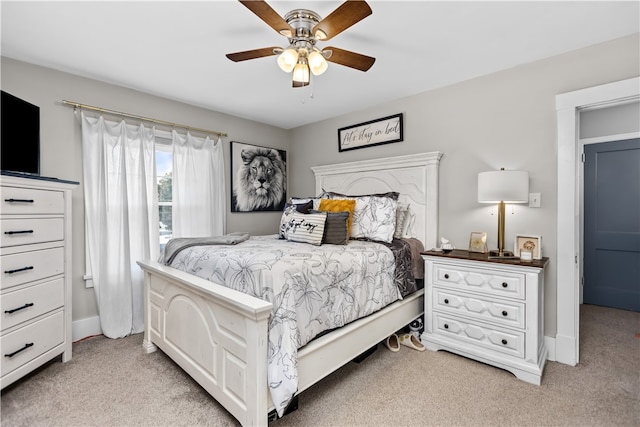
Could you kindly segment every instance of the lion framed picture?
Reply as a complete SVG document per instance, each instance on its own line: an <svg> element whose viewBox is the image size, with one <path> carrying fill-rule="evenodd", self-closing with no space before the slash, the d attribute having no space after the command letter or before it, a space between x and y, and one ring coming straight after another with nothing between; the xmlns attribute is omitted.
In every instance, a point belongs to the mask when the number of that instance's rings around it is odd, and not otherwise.
<svg viewBox="0 0 640 427"><path fill-rule="evenodd" d="M541 236L527 235L516 234L514 240L514 256L521 257L522 252L529 252L532 259L542 259L541 242ZM527 257L529 256L527 253Z"/></svg>
<svg viewBox="0 0 640 427"><path fill-rule="evenodd" d="M286 185L287 181L286 168L286 151L277 149L248 144L231 140L230 152L231 170L231 188L232 192L231 205L231 212L250 212L283 211L286 200Z"/></svg>

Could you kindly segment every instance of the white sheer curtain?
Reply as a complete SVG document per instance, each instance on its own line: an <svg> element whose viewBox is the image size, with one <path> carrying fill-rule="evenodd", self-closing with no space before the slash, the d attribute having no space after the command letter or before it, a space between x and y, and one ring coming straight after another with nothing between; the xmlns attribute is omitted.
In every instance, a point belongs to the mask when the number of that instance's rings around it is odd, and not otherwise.
<svg viewBox="0 0 640 427"><path fill-rule="evenodd" d="M173 205L172 211L173 225L173 237L195 237L212 236L225 234L226 215L225 194L225 180L222 144L220 138L214 143L209 137L203 138L197 138L188 133L184 136L172 131L173 147Z"/></svg>
<svg viewBox="0 0 640 427"><path fill-rule="evenodd" d="M143 126L128 125L123 121L119 122L105 121L103 117L93 118L82 115L83 167L86 238L90 267L99 308L101 327L105 337L117 338L144 331L143 300L143 274L136 261L142 259L156 259L159 254L158 240L159 226L155 169L155 154L154 131Z"/></svg>

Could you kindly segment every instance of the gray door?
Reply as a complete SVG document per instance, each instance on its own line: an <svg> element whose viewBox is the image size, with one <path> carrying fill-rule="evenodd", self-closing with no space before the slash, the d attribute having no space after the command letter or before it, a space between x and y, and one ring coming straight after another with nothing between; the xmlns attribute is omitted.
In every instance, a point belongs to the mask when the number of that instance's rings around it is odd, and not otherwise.
<svg viewBox="0 0 640 427"><path fill-rule="evenodd" d="M640 139L636 139L588 145L585 146L584 187L584 256L584 289L583 298L585 303L636 311L640 311Z"/></svg>

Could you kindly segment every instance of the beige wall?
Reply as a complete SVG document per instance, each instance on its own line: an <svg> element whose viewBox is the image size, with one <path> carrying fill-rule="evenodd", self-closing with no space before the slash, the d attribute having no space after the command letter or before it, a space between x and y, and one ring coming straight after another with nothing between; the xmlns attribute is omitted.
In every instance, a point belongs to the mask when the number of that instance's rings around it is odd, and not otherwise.
<svg viewBox="0 0 640 427"><path fill-rule="evenodd" d="M457 248L467 248L470 231L488 231L490 246L495 246L497 219L493 207L476 204L476 181L478 172L500 168L528 170L530 174L530 191L542 193L542 207L536 209L520 206L507 210L506 228L507 246L512 245L515 232L542 235L543 255L552 258L546 273L545 306L546 335L555 336L556 324L556 184L556 129L555 96L561 93L640 75L640 41L638 34L536 62L288 131L138 92L128 89L8 59L2 58L2 88L41 107L42 174L82 182L80 127L71 108L60 105L60 100L66 99L209 129L227 132L230 136L224 140L225 155L228 159L229 141L234 140L288 150L289 195L305 195L314 193L314 181L310 166L438 150L443 152L440 175L440 220L439 235L449 238ZM336 137L338 128L401 112L404 114L404 142L338 153ZM97 312L93 290L84 288L83 201L81 187L74 192L74 225L73 320L95 316ZM239 214L227 213L227 232L244 230L257 234L276 232L279 213Z"/></svg>
<svg viewBox="0 0 640 427"><path fill-rule="evenodd" d="M225 158L229 160L229 147L232 140L289 150L289 131L135 91L125 88L100 82L2 57L1 62L1 89L39 106L41 119L41 175L82 182L81 124L71 107L60 104L63 99L197 127L229 133L229 137L223 139ZM83 191L82 183L73 193L73 311L72 316L74 321L97 316L98 312L93 289L86 289L83 278L85 261L84 250L84 222ZM277 233L280 213L232 214L227 212L227 231L245 230L257 234ZM227 189L231 185L227 172ZM254 221L258 214L261 221ZM226 199L230 200L230 190Z"/></svg>
<svg viewBox="0 0 640 427"><path fill-rule="evenodd" d="M297 128L292 131L291 175L296 178L291 187L291 194L306 195L314 192L314 179L310 166L432 151L443 151L440 173L439 235L448 238L457 248L467 248L471 231L487 231L490 248L497 246L497 219L494 207L477 203L477 173L500 168L526 170L530 175L530 192L541 193L541 208L529 208L524 205L514 205L507 208L505 245L512 248L514 233L541 235L543 255L551 259L545 275L545 333L549 336L556 336L556 217L557 213L556 128L555 95L640 75L640 40L638 34L510 69L450 86L416 95L347 115ZM404 113L404 142L338 153L336 129L397 113Z"/></svg>

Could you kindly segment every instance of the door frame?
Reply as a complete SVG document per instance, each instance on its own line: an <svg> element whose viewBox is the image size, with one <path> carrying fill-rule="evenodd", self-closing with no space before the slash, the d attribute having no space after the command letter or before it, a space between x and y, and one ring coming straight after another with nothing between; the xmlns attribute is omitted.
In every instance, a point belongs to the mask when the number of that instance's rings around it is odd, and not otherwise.
<svg viewBox="0 0 640 427"><path fill-rule="evenodd" d="M580 280L582 269L582 244L581 213L583 201L581 192L582 184L581 142L579 136L579 114L581 110L603 108L636 101L640 98L640 76L620 81L557 95L556 100L557 128L557 245L556 263L557 267L557 329L555 341L555 361L574 366L579 362L579 328Z"/></svg>

